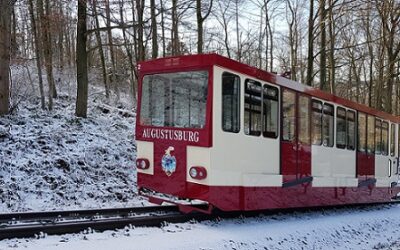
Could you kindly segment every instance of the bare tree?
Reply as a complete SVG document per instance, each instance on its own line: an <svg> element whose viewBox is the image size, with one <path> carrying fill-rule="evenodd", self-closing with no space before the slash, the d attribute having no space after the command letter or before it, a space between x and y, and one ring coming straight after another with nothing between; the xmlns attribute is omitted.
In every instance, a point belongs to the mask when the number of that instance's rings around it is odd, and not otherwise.
<svg viewBox="0 0 400 250"><path fill-rule="evenodd" d="M9 68L10 60L10 47L11 25L11 12L16 0L12 1L8 0L0 0L0 9L2 10L2 14L0 16L0 34L2 34L0 37L0 115L8 114L9 110L9 106L10 100L9 101L10 91L10 78L9 80L10 72Z"/></svg>
<svg viewBox="0 0 400 250"><path fill-rule="evenodd" d="M138 50L137 57L137 61L143 61L145 60L145 56L144 37L144 20L143 22L144 15L145 1L143 0L136 0L136 4L137 24L137 28L136 26L137 34L137 42Z"/></svg>
<svg viewBox="0 0 400 250"><path fill-rule="evenodd" d="M92 5L93 11L96 26L95 33L98 48L100 59L102 70L102 74L103 82L105 89L106 98L109 99L110 94L108 77L107 74L107 70L105 57L103 47L103 45L100 32L100 24L98 16L99 16L97 10L97 0L93 0L95 1L92 1L93 7Z"/></svg>
<svg viewBox="0 0 400 250"><path fill-rule="evenodd" d="M198 39L197 46L197 52L198 54L202 54L203 52L203 26L204 22L207 18L211 12L211 11L213 4L213 0L210 0L206 13L205 13L203 17L202 10L203 6L201 0L196 0L196 8L197 28L197 35Z"/></svg>
<svg viewBox="0 0 400 250"><path fill-rule="evenodd" d="M40 45L40 40L36 25L36 19L34 14L33 1L34 0L29 0L28 2L32 28L32 32L33 34L36 59L36 64L38 73L39 89L41 100L41 108L43 109L47 108L45 106L45 97L43 85L42 72L41 60Z"/></svg>
<svg viewBox="0 0 400 250"><path fill-rule="evenodd" d="M75 115L79 117L87 117L88 91L88 80L87 57L87 53L86 44L87 38L86 34L87 30L86 24L87 14L87 0L78 0L78 13L76 47L76 56L77 60L76 64L77 80L77 91L76 108Z"/></svg>
<svg viewBox="0 0 400 250"><path fill-rule="evenodd" d="M157 26L156 13L156 9L155 0L150 0L151 18L151 22L152 40L152 58L154 59L158 57L158 41Z"/></svg>
<svg viewBox="0 0 400 250"><path fill-rule="evenodd" d="M382 32L383 42L385 50L387 63L386 64L386 71L383 79L386 83L385 107L385 111L392 112L393 92L394 80L396 75L395 72L395 65L398 60L398 58L400 51L400 38L396 42L396 37L400 32L400 3L395 0L381 1L375 0L377 9L378 10L382 25Z"/></svg>
<svg viewBox="0 0 400 250"><path fill-rule="evenodd" d="M134 63L133 58L130 47L128 43L129 43L126 30L124 26L125 26L124 17L124 5L123 0L121 0L120 3L120 21L123 25L122 32L124 41L124 45L128 59L129 63L130 74L130 78L133 100L135 103L136 99L136 89L135 82L136 84L135 78L137 78L137 72L136 72Z"/></svg>
<svg viewBox="0 0 400 250"><path fill-rule="evenodd" d="M314 31L314 25L315 21L314 12L314 0L310 0L309 2L310 4L309 9L308 30L308 41L307 68L307 74L306 83L307 85L312 86L313 76L314 51L314 38L315 40Z"/></svg>

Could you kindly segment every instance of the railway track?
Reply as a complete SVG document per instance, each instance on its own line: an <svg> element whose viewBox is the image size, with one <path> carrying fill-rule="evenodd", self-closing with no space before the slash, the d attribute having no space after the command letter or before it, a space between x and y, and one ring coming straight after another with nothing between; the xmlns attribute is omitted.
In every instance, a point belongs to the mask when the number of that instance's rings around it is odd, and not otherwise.
<svg viewBox="0 0 400 250"><path fill-rule="evenodd" d="M0 214L0 240L12 238L19 238L39 236L46 234L57 234L78 233L88 229L99 231L118 229L123 228L128 225L137 227L142 226L162 226L165 222L174 223L181 223L193 220L202 221L217 218L236 218L240 216L247 217L252 217L261 215L286 214L290 214L295 212L300 213L333 209L360 208L371 206L387 205L391 203L377 203L373 204L360 204L341 206L326 206L307 208L292 208L245 212L215 212L211 215L201 213L181 214L177 206L160 206L100 209L39 212L28 212ZM391 202L393 204L399 204L400 200Z"/></svg>
<svg viewBox="0 0 400 250"><path fill-rule="evenodd" d="M31 212L0 214L0 240L10 238L18 238L38 236L44 234L56 234L77 233L85 230L89 228L100 231L112 229L122 228L128 225L137 226L159 226L166 222L176 223L188 221L192 219L200 219L205 218L205 214L193 214L189 215L179 213L178 207L174 206L152 206L150 207L112 208L104 209L82 210L61 211L41 212Z"/></svg>

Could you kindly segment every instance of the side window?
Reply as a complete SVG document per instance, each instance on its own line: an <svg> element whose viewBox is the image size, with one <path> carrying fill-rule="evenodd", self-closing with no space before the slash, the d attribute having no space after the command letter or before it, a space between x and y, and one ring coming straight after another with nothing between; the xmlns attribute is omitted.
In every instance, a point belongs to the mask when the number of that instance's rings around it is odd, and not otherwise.
<svg viewBox="0 0 400 250"><path fill-rule="evenodd" d="M323 135L322 137L323 141L323 145L325 146L332 147L334 143L334 110L333 105L328 104L324 102L323 109L322 129Z"/></svg>
<svg viewBox="0 0 400 250"><path fill-rule="evenodd" d="M372 154L374 153L375 145L374 146L375 139L375 135L374 137L375 131L375 118L376 117L368 115L370 116L367 116L367 153Z"/></svg>
<svg viewBox="0 0 400 250"><path fill-rule="evenodd" d="M222 129L227 132L239 133L240 128L240 79L238 76L230 73L224 72L222 76Z"/></svg>
<svg viewBox="0 0 400 250"><path fill-rule="evenodd" d="M346 110L343 108L339 107L337 108L336 121L336 146L339 148L346 148Z"/></svg>
<svg viewBox="0 0 400 250"><path fill-rule="evenodd" d="M346 118L347 126L347 149L352 150L356 149L355 148L355 112L353 111L348 110L347 113L347 120Z"/></svg>
<svg viewBox="0 0 400 250"><path fill-rule="evenodd" d="M278 105L279 93L278 88L266 85L264 85L263 88L263 137L277 138L278 136Z"/></svg>
<svg viewBox="0 0 400 250"><path fill-rule="evenodd" d="M362 113L358 113L358 151L362 152L366 152L366 142L367 138L366 127L366 114Z"/></svg>
<svg viewBox="0 0 400 250"><path fill-rule="evenodd" d="M296 120L295 113L295 107L296 97L295 92L284 89L282 92L282 139L288 141L293 141L295 137L295 124Z"/></svg>
<svg viewBox="0 0 400 250"><path fill-rule="evenodd" d="M383 121L382 124L382 132L381 149L382 155L388 155L389 152L388 152L389 132L388 134L389 126L388 122Z"/></svg>
<svg viewBox="0 0 400 250"><path fill-rule="evenodd" d="M310 99L309 97L300 95L299 100L299 114L298 130L299 128L298 136L298 140L302 143L308 145L310 145Z"/></svg>
<svg viewBox="0 0 400 250"><path fill-rule="evenodd" d="M321 145L322 143L322 104L321 102L316 100L312 100L312 144L317 145Z"/></svg>
<svg viewBox="0 0 400 250"><path fill-rule="evenodd" d="M249 135L258 136L261 134L261 95L262 97L261 83L259 82L247 79L245 82L245 96L244 119L244 130L245 134Z"/></svg>
<svg viewBox="0 0 400 250"><path fill-rule="evenodd" d="M376 119L375 122L375 154L381 154L381 150L382 134L382 124L381 120Z"/></svg>
<svg viewBox="0 0 400 250"><path fill-rule="evenodd" d="M395 156L395 125L396 124L392 123L390 129L390 154L391 156Z"/></svg>

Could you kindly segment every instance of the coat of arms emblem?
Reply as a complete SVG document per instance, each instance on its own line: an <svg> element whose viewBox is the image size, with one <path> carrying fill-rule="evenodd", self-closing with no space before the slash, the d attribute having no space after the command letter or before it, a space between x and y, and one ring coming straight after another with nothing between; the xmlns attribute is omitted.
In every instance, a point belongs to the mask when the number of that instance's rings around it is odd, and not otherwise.
<svg viewBox="0 0 400 250"><path fill-rule="evenodd" d="M161 163L163 171L165 172L167 176L171 176L174 173L176 169L176 160L175 156L172 155L173 150L174 152L174 147L171 146L170 145L166 151L165 149L165 153L163 157L162 158Z"/></svg>

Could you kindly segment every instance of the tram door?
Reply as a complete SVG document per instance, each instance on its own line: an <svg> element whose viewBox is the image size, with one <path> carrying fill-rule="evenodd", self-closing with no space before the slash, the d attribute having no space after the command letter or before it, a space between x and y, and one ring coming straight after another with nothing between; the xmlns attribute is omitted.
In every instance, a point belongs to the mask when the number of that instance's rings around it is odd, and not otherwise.
<svg viewBox="0 0 400 250"><path fill-rule="evenodd" d="M282 99L281 108L282 112L281 117L281 174L284 175L284 183L293 183L293 186L305 182L306 178L311 175L311 128L310 124L311 110L311 101L310 97L287 89L283 89L282 94Z"/></svg>

